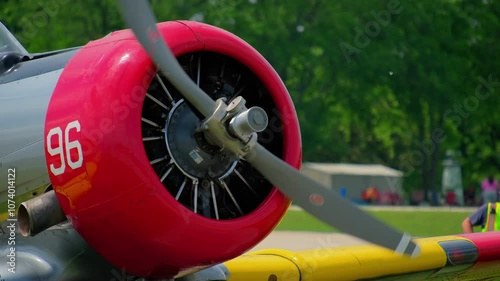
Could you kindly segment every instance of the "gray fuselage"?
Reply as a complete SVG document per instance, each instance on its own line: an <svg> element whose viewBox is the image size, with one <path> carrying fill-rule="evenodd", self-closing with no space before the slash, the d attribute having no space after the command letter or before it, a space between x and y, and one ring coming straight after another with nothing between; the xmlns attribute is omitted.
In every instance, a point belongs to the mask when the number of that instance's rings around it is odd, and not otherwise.
<svg viewBox="0 0 500 281"><path fill-rule="evenodd" d="M76 51L69 51L44 56L19 63L4 73L0 73L0 221L5 221L7 214L7 201L15 202L16 208L21 203L45 191L50 185L45 158L44 141L44 133L45 119L50 99L65 65Z"/></svg>

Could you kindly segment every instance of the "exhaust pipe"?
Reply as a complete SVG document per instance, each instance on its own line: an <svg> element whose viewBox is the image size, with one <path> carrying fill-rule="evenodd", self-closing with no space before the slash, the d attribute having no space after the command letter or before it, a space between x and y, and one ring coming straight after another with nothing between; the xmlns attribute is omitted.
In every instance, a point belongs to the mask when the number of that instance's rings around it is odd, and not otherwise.
<svg viewBox="0 0 500 281"><path fill-rule="evenodd" d="M18 220L20 233L24 236L34 236L48 228L66 220L66 216L62 210L56 196L54 191L52 190L39 196L22 203L21 204L18 209Z"/></svg>

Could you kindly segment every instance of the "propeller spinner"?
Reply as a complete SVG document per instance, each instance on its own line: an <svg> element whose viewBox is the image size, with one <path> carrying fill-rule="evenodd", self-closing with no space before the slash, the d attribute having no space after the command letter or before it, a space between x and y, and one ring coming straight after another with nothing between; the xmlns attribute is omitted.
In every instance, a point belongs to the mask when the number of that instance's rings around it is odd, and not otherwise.
<svg viewBox="0 0 500 281"><path fill-rule="evenodd" d="M249 163L277 188L305 210L324 222L344 232L389 249L401 254L406 254L414 257L418 255L420 251L409 235L398 231L364 212L335 192L327 189L290 166L267 150L257 142L256 133L267 125L267 117L262 109L255 107L248 109L244 106L244 99L235 99L228 106L223 99L214 101L193 82L180 66L158 31L156 27L156 20L147 2L143 0L120 0L119 5L126 23L131 27L139 41L165 76L201 115L205 117L198 129L205 133L206 138L235 157L242 158Z"/></svg>

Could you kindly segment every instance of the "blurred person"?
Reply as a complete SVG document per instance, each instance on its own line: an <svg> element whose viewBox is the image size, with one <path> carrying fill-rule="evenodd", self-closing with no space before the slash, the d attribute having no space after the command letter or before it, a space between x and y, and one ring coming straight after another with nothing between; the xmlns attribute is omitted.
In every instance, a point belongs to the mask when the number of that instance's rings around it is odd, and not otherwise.
<svg viewBox="0 0 500 281"><path fill-rule="evenodd" d="M456 206L458 205L456 193L454 191L450 190L446 192L446 204L452 206Z"/></svg>
<svg viewBox="0 0 500 281"><path fill-rule="evenodd" d="M389 188L387 188L382 194L380 200L380 204L385 205L392 205L392 201L393 193L391 189Z"/></svg>
<svg viewBox="0 0 500 281"><path fill-rule="evenodd" d="M362 192L362 197L363 201L364 201L371 204L379 203L381 195L376 186L371 186Z"/></svg>
<svg viewBox="0 0 500 281"><path fill-rule="evenodd" d="M481 186L483 194L483 204L496 202L498 199L498 190L499 184L497 180L491 175L490 176L482 181Z"/></svg>
<svg viewBox="0 0 500 281"><path fill-rule="evenodd" d="M496 202L494 203L488 203L484 204L480 207L472 214L463 220L462 225L462 229L464 233L473 233L474 231L473 226L481 226L481 232L492 231L496 231L500 230L500 215L497 215L497 211L500 211L500 202Z"/></svg>
<svg viewBox="0 0 500 281"><path fill-rule="evenodd" d="M464 202L466 206L472 206L476 205L476 191L473 185L469 185L465 191L464 189Z"/></svg>

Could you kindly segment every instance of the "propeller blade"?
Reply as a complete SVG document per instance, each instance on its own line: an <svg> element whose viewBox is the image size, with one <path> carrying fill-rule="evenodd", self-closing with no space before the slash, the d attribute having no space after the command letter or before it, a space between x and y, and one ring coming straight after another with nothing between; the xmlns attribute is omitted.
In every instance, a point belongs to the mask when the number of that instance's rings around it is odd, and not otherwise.
<svg viewBox="0 0 500 281"><path fill-rule="evenodd" d="M340 230L368 241L393 250L398 253L416 256L419 252L418 246L411 240L411 236L399 232L373 217L367 214L336 193L324 187L301 173L268 151L262 146L258 144L244 158L274 185L295 202L317 218ZM156 27L156 20L147 2L139 0L118 0L126 23L131 27L139 41L159 67L162 72L189 102L205 117L210 116L216 103L193 82L180 66L163 39Z"/></svg>
<svg viewBox="0 0 500 281"><path fill-rule="evenodd" d="M255 148L245 156L246 160L274 185L280 189L286 196L293 199L295 203L314 216L324 222L339 229L343 232L353 235L370 242L393 250L398 253L416 256L420 253L417 245L411 241L411 236L405 233L401 233L360 209L334 191L327 189L323 186L310 178L301 173L258 144Z"/></svg>
<svg viewBox="0 0 500 281"><path fill-rule="evenodd" d="M156 26L156 19L147 2L143 0L119 0L119 5L124 19L128 26L130 26L138 40L159 68L162 73L197 110L205 117L210 115L216 103L194 83L184 71L173 54L163 39Z"/></svg>

